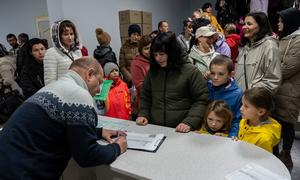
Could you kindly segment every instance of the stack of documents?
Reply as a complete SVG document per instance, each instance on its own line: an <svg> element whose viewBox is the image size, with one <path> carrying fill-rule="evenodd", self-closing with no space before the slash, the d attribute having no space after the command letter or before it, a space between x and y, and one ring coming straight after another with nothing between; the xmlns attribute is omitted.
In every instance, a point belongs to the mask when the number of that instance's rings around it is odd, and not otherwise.
<svg viewBox="0 0 300 180"><path fill-rule="evenodd" d="M240 169L229 174L224 177L228 180L287 180L287 178L285 178L257 164L253 163L250 163Z"/></svg>
<svg viewBox="0 0 300 180"><path fill-rule="evenodd" d="M148 134L140 133L126 132L127 136L126 137L127 139L128 149L140 150L145 151L152 152L156 152L166 137L164 134Z"/></svg>

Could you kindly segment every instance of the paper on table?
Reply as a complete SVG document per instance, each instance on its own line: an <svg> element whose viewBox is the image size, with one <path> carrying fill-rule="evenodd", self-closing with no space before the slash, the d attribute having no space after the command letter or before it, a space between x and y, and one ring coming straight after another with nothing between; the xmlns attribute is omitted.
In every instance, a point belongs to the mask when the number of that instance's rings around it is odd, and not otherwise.
<svg viewBox="0 0 300 180"><path fill-rule="evenodd" d="M113 81L111 80L104 80L102 85L101 92L97 94L93 97L96 100L105 101L107 99L110 88Z"/></svg>
<svg viewBox="0 0 300 180"><path fill-rule="evenodd" d="M140 133L126 132L127 136L126 137L127 139L128 149L141 150L143 151L156 152L159 147L164 140L165 138L164 134L148 134Z"/></svg>
<svg viewBox="0 0 300 180"><path fill-rule="evenodd" d="M97 127L101 128L100 127L107 129L116 130L126 130L126 129L129 125L127 121L126 120L112 121L105 120L101 120L101 119L102 118L98 119L98 123Z"/></svg>
<svg viewBox="0 0 300 180"><path fill-rule="evenodd" d="M228 180L287 180L287 178L281 176L255 163L251 162L240 169L229 174L224 177Z"/></svg>

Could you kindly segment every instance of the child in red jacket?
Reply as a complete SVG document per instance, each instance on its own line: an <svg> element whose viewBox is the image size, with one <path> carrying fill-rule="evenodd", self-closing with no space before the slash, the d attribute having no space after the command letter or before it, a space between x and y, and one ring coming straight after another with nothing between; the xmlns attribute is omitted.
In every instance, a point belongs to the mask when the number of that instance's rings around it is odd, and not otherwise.
<svg viewBox="0 0 300 180"><path fill-rule="evenodd" d="M113 80L108 96L108 97L105 103L106 105L106 116L128 120L130 119L131 113L130 94L127 86L125 82L122 81L119 74L119 70L118 65L114 64L116 63L109 62L105 64L104 69L105 77L108 79Z"/></svg>
<svg viewBox="0 0 300 180"><path fill-rule="evenodd" d="M234 69L237 62L236 60L238 56L239 52L240 39L241 39L239 34L236 33L236 26L232 23L228 23L230 24L226 24L224 28L224 32L226 40L226 42L230 48L231 52L231 58L233 62L233 65Z"/></svg>

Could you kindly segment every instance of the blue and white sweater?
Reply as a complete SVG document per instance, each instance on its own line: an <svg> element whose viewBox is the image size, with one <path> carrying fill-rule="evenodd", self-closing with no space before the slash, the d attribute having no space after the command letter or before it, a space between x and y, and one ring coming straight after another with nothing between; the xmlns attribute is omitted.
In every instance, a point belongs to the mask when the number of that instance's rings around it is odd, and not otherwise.
<svg viewBox="0 0 300 180"><path fill-rule="evenodd" d="M95 142L101 137L102 129L96 129L97 121L97 114L95 111L92 98L88 91L87 85L76 72L69 70L67 74L56 82L50 84L39 91L22 104L11 117L3 129L0 133L0 179L59 179L69 160L72 156L79 165L83 167L94 166L102 164L109 164L115 160L120 154L120 149L119 145L115 143L104 146Z"/></svg>

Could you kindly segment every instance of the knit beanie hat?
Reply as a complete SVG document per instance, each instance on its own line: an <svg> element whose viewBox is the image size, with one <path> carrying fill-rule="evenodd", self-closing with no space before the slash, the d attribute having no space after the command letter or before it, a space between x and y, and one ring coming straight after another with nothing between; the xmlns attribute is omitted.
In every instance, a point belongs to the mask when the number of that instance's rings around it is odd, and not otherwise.
<svg viewBox="0 0 300 180"><path fill-rule="evenodd" d="M111 72L115 69L117 69L119 72L119 68L117 64L110 62L109 62L105 64L104 67L104 73L107 78Z"/></svg>
<svg viewBox="0 0 300 180"><path fill-rule="evenodd" d="M110 35L106 32L104 32L102 28L96 28L95 33L96 31L96 37L99 43L99 44L104 45L109 45L111 40L111 39Z"/></svg>
<svg viewBox="0 0 300 180"><path fill-rule="evenodd" d="M128 34L130 37L132 33L139 33L137 34L141 35L141 29L139 25L135 24L131 24L128 28Z"/></svg>

